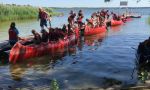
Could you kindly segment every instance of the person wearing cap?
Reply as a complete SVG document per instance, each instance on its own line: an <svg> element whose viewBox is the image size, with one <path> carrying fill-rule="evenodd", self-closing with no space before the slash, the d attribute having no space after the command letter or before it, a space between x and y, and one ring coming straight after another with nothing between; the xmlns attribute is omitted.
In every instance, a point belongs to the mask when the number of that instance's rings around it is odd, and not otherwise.
<svg viewBox="0 0 150 90"><path fill-rule="evenodd" d="M70 16L68 18L68 23L69 23L72 28L74 24L75 19L74 21L76 14L77 13L74 13L71 9Z"/></svg>

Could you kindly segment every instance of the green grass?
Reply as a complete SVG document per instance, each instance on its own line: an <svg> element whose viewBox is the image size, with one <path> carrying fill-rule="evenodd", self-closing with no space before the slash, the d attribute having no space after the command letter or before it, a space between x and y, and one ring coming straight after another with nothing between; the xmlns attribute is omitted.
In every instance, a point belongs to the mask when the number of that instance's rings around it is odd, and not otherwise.
<svg viewBox="0 0 150 90"><path fill-rule="evenodd" d="M59 85L56 79L53 79L50 86L51 86L51 89L49 90L60 90Z"/></svg>
<svg viewBox="0 0 150 90"><path fill-rule="evenodd" d="M0 21L15 20L30 19L34 19L38 17L38 7L26 6L11 5L4 5L0 4ZM49 14L54 15L58 15L59 13L58 12L54 12L52 8L45 8L45 9Z"/></svg>

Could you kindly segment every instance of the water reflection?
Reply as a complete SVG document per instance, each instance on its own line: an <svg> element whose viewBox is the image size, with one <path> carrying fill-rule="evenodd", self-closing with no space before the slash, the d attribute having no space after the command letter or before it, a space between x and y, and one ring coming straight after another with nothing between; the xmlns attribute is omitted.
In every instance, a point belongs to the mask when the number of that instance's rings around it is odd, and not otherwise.
<svg viewBox="0 0 150 90"><path fill-rule="evenodd" d="M20 81L26 73L26 70L28 74L28 69L32 69L31 68L35 71L37 72L41 72L41 71L45 73L54 68L57 63L57 61L61 61L63 60L63 56L64 57L67 55L71 55L75 53L76 51L75 45L73 48L73 46L71 47L67 47L62 49L58 49L57 51L50 53L48 53L50 54L42 57L38 57L30 59L25 60L17 63L13 64L10 65L10 72L13 80L17 80L17 81L19 80Z"/></svg>
<svg viewBox="0 0 150 90"><path fill-rule="evenodd" d="M107 33L103 33L101 34L94 35L92 36L88 36L84 38L85 45L92 46L100 46L96 44L103 42L102 41L105 37Z"/></svg>
<svg viewBox="0 0 150 90"><path fill-rule="evenodd" d="M97 48L99 47L103 40L107 35L107 33L100 33L102 34L98 34L90 36L80 37L78 40L78 42L77 46L78 44L78 48L81 52L82 51L84 46L86 47L87 46L91 46L91 47L96 49Z"/></svg>
<svg viewBox="0 0 150 90"><path fill-rule="evenodd" d="M114 32L117 32L121 30L121 26L117 26L109 28Z"/></svg>
<svg viewBox="0 0 150 90"><path fill-rule="evenodd" d="M27 69L27 65L23 64L14 64L10 65L10 72L13 80L20 81L21 81L21 79L25 73L25 72Z"/></svg>
<svg viewBox="0 0 150 90"><path fill-rule="evenodd" d="M78 41L78 46L75 45L75 44L62 49L57 49L57 51L52 52L45 56L41 57L34 58L25 60L17 63L15 64L11 64L9 68L10 68L10 71L12 79L17 81L21 81L24 76L25 78L25 75L29 73L31 69L36 72L41 72L46 73L50 71L56 67L58 67L55 65L62 65L63 67L63 62L65 59L63 58L67 56L71 56L75 59L77 58L72 56L76 56L77 48L82 49L84 45L93 46L98 46L96 47L100 46L100 45L102 41L106 35L106 33L102 33L104 34L98 34L93 36L85 37L84 40L80 40L84 37L81 37ZM72 64L75 64L79 61L74 60L72 62L71 60Z"/></svg>

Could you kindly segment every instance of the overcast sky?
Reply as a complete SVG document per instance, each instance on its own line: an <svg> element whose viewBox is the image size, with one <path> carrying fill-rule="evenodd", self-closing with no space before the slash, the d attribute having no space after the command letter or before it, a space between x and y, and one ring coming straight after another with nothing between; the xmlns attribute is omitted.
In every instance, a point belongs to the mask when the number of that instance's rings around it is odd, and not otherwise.
<svg viewBox="0 0 150 90"><path fill-rule="evenodd" d="M0 0L0 3L7 4L12 4L12 3L14 4L25 5L29 4L35 6L40 6L55 7L119 7L120 5L120 1L128 1L128 6L131 7L150 7L150 0L142 0L138 3L137 4L137 0L110 0L112 1L108 3L104 3L104 0Z"/></svg>

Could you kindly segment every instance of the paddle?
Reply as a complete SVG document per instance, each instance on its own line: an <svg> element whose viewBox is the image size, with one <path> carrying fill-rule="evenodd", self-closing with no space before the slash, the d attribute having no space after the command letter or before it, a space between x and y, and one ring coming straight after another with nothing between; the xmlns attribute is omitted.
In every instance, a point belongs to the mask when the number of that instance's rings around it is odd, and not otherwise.
<svg viewBox="0 0 150 90"><path fill-rule="evenodd" d="M0 49L6 47L8 44L9 46L9 44L8 40L6 40L0 43Z"/></svg>
<svg viewBox="0 0 150 90"><path fill-rule="evenodd" d="M7 51L11 49L11 47L8 40L5 41L0 43L0 60L2 57L6 57L5 51Z"/></svg>
<svg viewBox="0 0 150 90"><path fill-rule="evenodd" d="M27 38L21 38L19 39L21 40L17 41L23 45L29 45L33 43L33 35L31 35Z"/></svg>
<svg viewBox="0 0 150 90"><path fill-rule="evenodd" d="M51 21L49 19L49 25L51 29Z"/></svg>
<svg viewBox="0 0 150 90"><path fill-rule="evenodd" d="M51 14L48 18L50 29L51 27L51 22L52 16Z"/></svg>
<svg viewBox="0 0 150 90"><path fill-rule="evenodd" d="M9 40L7 40L0 43L0 53L2 53L11 49L13 47L9 44ZM19 41L17 41L25 45L32 44L33 43L31 39L32 39L32 36L28 37L30 38L20 38L19 36Z"/></svg>
<svg viewBox="0 0 150 90"><path fill-rule="evenodd" d="M0 43L0 51L1 53L4 49L4 52L6 48L9 47L10 47L9 41L7 40L6 40Z"/></svg>

